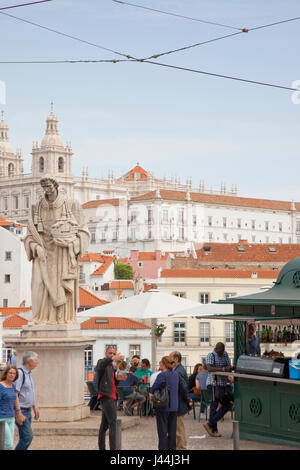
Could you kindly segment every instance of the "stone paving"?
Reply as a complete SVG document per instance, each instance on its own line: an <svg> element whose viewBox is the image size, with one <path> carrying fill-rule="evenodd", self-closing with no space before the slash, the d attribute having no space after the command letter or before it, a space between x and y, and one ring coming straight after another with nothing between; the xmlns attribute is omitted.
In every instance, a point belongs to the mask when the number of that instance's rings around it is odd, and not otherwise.
<svg viewBox="0 0 300 470"><path fill-rule="evenodd" d="M29 450L97 450L98 431L101 418L101 411L92 412L92 417L79 422L71 423L47 423L37 422L33 424L35 436L32 444ZM208 436L202 425L205 421L204 417L198 423L198 419L194 420L192 413L185 416L185 422L188 445L188 450L233 450L232 427L232 420L230 414L226 415L224 421L219 424L219 431L223 436L219 438L215 438ZM157 450L157 442L156 419L152 417L127 417L120 413L119 416L122 420L122 450ZM240 440L240 450L298 450L294 447L274 445L251 441Z"/></svg>

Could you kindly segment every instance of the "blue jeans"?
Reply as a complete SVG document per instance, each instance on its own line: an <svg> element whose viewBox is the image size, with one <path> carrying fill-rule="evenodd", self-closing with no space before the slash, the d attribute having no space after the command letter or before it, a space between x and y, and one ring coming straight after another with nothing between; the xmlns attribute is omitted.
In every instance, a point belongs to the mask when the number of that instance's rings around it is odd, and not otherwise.
<svg viewBox="0 0 300 470"><path fill-rule="evenodd" d="M26 418L26 419L22 425L20 425L16 422L19 432L19 441L15 449L16 450L27 450L31 443L33 439L33 434L31 426L31 421L32 419L31 414L31 410L26 410L22 409L22 413Z"/></svg>
<svg viewBox="0 0 300 470"><path fill-rule="evenodd" d="M208 385L207 388L209 392L210 402L210 409L209 424L213 432L218 432L217 425L218 421L222 419L225 414L230 410L230 407L223 404L222 404L221 408L217 409L218 408L219 400L215 399L214 396L213 387L210 385Z"/></svg>
<svg viewBox="0 0 300 470"><path fill-rule="evenodd" d="M205 404L202 400L202 399L201 395L196 395L196 394L192 392L193 393L189 393L189 398L196 402L200 402L201 403L201 407L200 412L203 413L205 412L206 405Z"/></svg>

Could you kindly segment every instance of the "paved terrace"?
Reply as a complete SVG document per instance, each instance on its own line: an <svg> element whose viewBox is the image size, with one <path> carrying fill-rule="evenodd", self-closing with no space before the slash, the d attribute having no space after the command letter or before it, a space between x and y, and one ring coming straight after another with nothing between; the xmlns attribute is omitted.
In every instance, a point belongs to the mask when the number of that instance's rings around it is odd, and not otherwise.
<svg viewBox="0 0 300 470"><path fill-rule="evenodd" d="M98 432L101 419L101 411L92 411L91 417L77 422L69 423L53 423L33 422L35 438L29 450L98 450L97 444L98 440ZM203 417L200 422L193 419L193 412L185 417L186 430L188 443L188 450L233 450L232 427L232 422L230 412L225 416L225 420L219 424L219 431L222 435L221 439L208 436L202 425L205 421ZM157 450L157 444L156 419L150 416L140 418L136 416L132 417L128 417L119 412L119 416L122 420L122 450ZM240 440L240 450L298 450L294 447L274 445L251 441ZM17 442L17 431L15 434L15 442Z"/></svg>

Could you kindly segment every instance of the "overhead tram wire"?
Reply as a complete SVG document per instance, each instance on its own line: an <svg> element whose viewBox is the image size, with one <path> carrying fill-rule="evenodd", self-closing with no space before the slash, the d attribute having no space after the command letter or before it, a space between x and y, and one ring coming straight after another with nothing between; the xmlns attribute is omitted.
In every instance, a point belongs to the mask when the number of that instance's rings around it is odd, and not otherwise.
<svg viewBox="0 0 300 470"><path fill-rule="evenodd" d="M107 47L87 41L77 37L59 31L33 22L16 16L9 13L6 13L0 10L0 14L10 17L19 21L21 21L31 25L48 31L80 42L106 51L110 52L128 59L139 60L134 57L128 54L125 54Z"/></svg>
<svg viewBox="0 0 300 470"><path fill-rule="evenodd" d="M9 6L4 7L0 7L0 10L4 10L16 8L25 6L29 6L37 4L45 3L54 0L38 0L40 1L36 1L28 3L21 4Z"/></svg>
<svg viewBox="0 0 300 470"><path fill-rule="evenodd" d="M228 28L238 30L242 30L242 28L240 28L223 24L210 21L192 17L182 15L173 13L174 12L168 12L140 5L122 1L120 0L111 0L117 3L135 7L163 14L172 16L189 20L200 22L206 24L207 24Z"/></svg>
<svg viewBox="0 0 300 470"><path fill-rule="evenodd" d="M211 76L218 78L223 78L257 85L264 86L281 89L292 91L299 91L299 89L265 82L258 81L215 73L194 69L172 65L163 63L146 60L128 59L129 60L121 59L85 59L81 60L60 60L28 61L0 61L0 64L65 64L88 63L113 63L136 62L153 64L154 65L174 69L201 74Z"/></svg>

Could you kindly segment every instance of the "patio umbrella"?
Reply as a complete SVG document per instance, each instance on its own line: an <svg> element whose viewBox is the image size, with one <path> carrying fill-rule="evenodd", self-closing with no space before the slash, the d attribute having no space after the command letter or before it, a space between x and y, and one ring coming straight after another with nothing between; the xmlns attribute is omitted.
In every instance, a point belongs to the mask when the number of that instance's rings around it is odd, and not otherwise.
<svg viewBox="0 0 300 470"><path fill-rule="evenodd" d="M154 289L147 292L136 295L130 297L92 308L77 314L77 318L80 322L92 317L118 317L136 319L152 319L152 365L156 364L156 340L155 331L157 318L166 318L172 315L183 313L188 309L199 306L198 302L191 301L177 296L164 293Z"/></svg>

